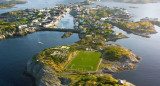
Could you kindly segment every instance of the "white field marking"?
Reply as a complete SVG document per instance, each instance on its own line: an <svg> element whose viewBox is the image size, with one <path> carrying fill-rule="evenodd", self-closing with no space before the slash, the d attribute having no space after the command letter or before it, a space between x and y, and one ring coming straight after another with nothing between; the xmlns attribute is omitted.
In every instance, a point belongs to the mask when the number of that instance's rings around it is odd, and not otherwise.
<svg viewBox="0 0 160 86"><path fill-rule="evenodd" d="M78 53L79 55L79 51L76 51L76 54L74 55L72 60L70 61L69 62L65 67L65 70L68 66L69 65L70 65L73 60L74 60L77 55Z"/></svg>
<svg viewBox="0 0 160 86"><path fill-rule="evenodd" d="M70 68L72 69L73 66L75 66L73 63L72 66Z"/></svg>
<svg viewBox="0 0 160 86"><path fill-rule="evenodd" d="M98 67L99 68L102 61L102 58L101 58L97 67L96 71L98 71Z"/></svg>

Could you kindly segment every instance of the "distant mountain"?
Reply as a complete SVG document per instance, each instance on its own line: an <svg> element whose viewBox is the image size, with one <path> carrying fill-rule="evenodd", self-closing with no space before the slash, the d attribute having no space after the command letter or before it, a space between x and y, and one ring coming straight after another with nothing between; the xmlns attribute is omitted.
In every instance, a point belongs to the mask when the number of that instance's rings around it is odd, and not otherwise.
<svg viewBox="0 0 160 86"><path fill-rule="evenodd" d="M160 1L160 0L113 0L116 1L124 2L135 3L154 3Z"/></svg>
<svg viewBox="0 0 160 86"><path fill-rule="evenodd" d="M160 1L160 0L102 0L105 1L115 1L120 2L133 3L155 3Z"/></svg>

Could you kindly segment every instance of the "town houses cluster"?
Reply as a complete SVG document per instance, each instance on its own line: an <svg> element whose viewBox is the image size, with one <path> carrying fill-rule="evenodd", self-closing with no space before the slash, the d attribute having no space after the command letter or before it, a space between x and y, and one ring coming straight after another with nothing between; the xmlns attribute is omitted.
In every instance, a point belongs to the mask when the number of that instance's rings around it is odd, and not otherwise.
<svg viewBox="0 0 160 86"><path fill-rule="evenodd" d="M57 6L56 6L52 8L36 9L28 9L15 11L4 13L0 15L0 20L2 24L7 23L9 23L7 24L12 26L8 27L7 25L7 28L15 28L12 30L7 30L5 26L3 24L0 28L4 31L0 31L0 37L1 39L12 36L17 35L25 34L34 32L40 29L40 27L43 28L52 28L57 27L58 24L61 19L62 18L68 13L71 11L70 6L71 5L66 6L68 5L59 5Z"/></svg>

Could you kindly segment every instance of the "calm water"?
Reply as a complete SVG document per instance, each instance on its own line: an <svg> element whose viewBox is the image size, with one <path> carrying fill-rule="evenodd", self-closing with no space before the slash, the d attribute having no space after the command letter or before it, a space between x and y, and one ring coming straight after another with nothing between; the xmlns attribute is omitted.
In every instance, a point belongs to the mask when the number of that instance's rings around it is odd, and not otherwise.
<svg viewBox="0 0 160 86"><path fill-rule="evenodd" d="M65 39L61 39L62 34L64 33L56 32L36 32L38 33L31 34L24 37L16 38L12 39L8 39L0 41L0 86L30 86L31 84L31 80L23 75L23 71L25 70L25 67L27 60L37 53L41 51L46 48L54 46L62 45L67 44L71 44L79 40L77 34L72 35L70 38ZM130 71L126 71L116 74L114 74L114 77L124 79L133 83L138 86L160 86L160 55L159 50L160 52L160 27L155 26L157 31L159 32L159 33L155 34L150 38L145 38L131 34L127 34L127 33L115 27L114 30L118 32L121 32L126 35L130 37L131 38L123 39L119 40L115 42L108 42L110 43L119 44L127 48L132 49L135 54L136 54L143 58L137 66L135 70ZM117 2L99 2L95 3L98 5L102 5L112 7L119 7L126 8L133 16L133 20L136 21L144 17L155 17L160 19L160 3L138 4L121 3ZM17 5L17 8L7 9L0 10L0 13L8 12L9 11L22 9L31 8L38 8L51 7L56 5L57 4L67 4L78 1L76 0L27 0L29 3L22 5ZM58 27L62 27L62 26L66 27L73 28L73 21L72 23L73 18L69 15L65 15L67 16L61 21ZM42 41L44 43L43 45L37 44L38 40ZM129 8L129 6L135 6L139 8Z"/></svg>
<svg viewBox="0 0 160 86"><path fill-rule="evenodd" d="M67 6L67 4L79 2L83 1L85 0L24 0L22 1L26 1L29 3L16 5L16 8L6 9L4 9L0 10L0 13L2 13L15 10L21 10L29 8L34 8L39 9L49 7L53 7L59 4L66 4Z"/></svg>
<svg viewBox="0 0 160 86"><path fill-rule="evenodd" d="M142 59L138 65L137 63L137 66L135 70L129 71L125 71L114 75L115 78L126 79L128 81L133 83L138 86L160 86L160 75L159 73L160 69L159 64L160 66L160 52L159 54L160 48L160 32L160 28L156 26L156 29L159 33L151 36L153 37L149 39L147 38L145 38L131 34L127 34L127 33L123 31L118 29L119 28L115 28L115 31L124 33L125 34L131 38L119 40L115 42L110 42L108 43L118 44L122 45L122 46L133 50L133 54L134 53L141 57Z"/></svg>
<svg viewBox="0 0 160 86"><path fill-rule="evenodd" d="M120 32L126 35L131 38L119 40L115 42L110 42L108 43L119 44L127 48L132 49L135 54L139 55L142 59L138 65L137 66L135 70L129 71L125 71L114 75L115 78L125 79L128 81L133 83L138 86L160 86L160 73L159 75L160 69L160 52L159 54L160 48L160 27L156 26L155 26L158 33L151 36L153 37L149 38L146 38L138 36L132 34L128 34L122 30L115 28L114 27L115 31ZM112 7L117 7L126 8L133 16L133 20L136 21L140 20L142 18L146 17L159 18L160 20L160 3L139 4L120 3L116 2L98 2L97 5L100 5ZM135 6L139 8L129 8L129 6Z"/></svg>

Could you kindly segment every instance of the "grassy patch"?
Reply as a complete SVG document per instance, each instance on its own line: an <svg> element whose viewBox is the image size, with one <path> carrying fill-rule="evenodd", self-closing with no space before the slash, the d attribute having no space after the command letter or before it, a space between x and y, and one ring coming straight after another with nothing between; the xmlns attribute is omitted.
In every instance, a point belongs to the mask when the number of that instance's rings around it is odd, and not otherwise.
<svg viewBox="0 0 160 86"><path fill-rule="evenodd" d="M77 82L73 83L70 85L68 86L119 86L118 83L119 82L110 75L100 76L84 75L86 76L82 76ZM125 85L120 85L123 86Z"/></svg>
<svg viewBox="0 0 160 86"><path fill-rule="evenodd" d="M85 51L80 51L72 61L67 65L66 69L73 70L88 71L96 71L98 65L101 57L101 53L99 52Z"/></svg>
<svg viewBox="0 0 160 86"><path fill-rule="evenodd" d="M105 55L104 59L112 61L118 60L118 61L122 59L122 55L123 57L126 56L124 57L129 57L130 53L130 52L121 47L109 47L105 48Z"/></svg>

